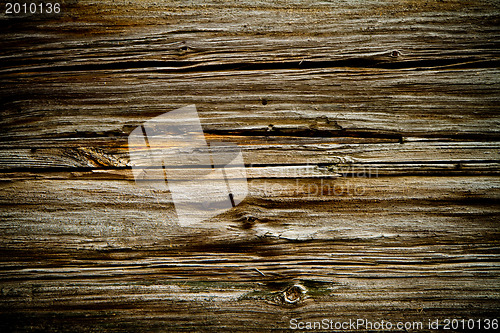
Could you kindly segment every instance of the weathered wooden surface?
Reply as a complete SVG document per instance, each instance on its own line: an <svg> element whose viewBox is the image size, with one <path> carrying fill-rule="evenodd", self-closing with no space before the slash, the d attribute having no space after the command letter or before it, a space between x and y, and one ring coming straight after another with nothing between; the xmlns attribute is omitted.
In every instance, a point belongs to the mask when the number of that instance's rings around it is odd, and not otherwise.
<svg viewBox="0 0 500 333"><path fill-rule="evenodd" d="M0 326L3 331L252 331L289 330L289 319L345 321L351 319L406 321L452 318L497 318L500 309L499 226L500 209L499 40L500 7L496 1L384 1L163 2L65 1L60 15L1 16L0 123ZM235 141L243 151L249 178L249 195L240 206L210 220L201 228L180 228L175 222L174 207L169 193L136 187L133 181L127 147L127 134L148 119L189 104L196 104L209 141Z"/></svg>

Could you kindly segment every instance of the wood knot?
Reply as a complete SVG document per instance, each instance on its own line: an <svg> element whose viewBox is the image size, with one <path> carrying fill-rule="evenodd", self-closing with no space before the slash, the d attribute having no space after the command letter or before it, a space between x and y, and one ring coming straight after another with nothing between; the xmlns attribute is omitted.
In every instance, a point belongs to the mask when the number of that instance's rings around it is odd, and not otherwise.
<svg viewBox="0 0 500 333"><path fill-rule="evenodd" d="M252 228L257 220L257 218L252 215L249 214L242 217L242 225L244 229L248 229Z"/></svg>
<svg viewBox="0 0 500 333"><path fill-rule="evenodd" d="M317 122L323 122L328 125L335 128L336 129L340 130L344 129L340 126L336 120L332 119L325 115L323 115L317 118Z"/></svg>
<svg viewBox="0 0 500 333"><path fill-rule="evenodd" d="M326 123L326 124L330 124L330 118L329 120L328 116L324 115L320 116L317 119L318 123L320 121Z"/></svg>
<svg viewBox="0 0 500 333"><path fill-rule="evenodd" d="M285 303L291 304L295 304L304 298L306 294L307 290L305 287L299 284L294 284L294 285L290 287L283 291L283 299Z"/></svg>
<svg viewBox="0 0 500 333"><path fill-rule="evenodd" d="M183 41L181 42L181 46L179 46L178 51L182 54L183 54L187 53L190 49L190 47L185 43L187 42Z"/></svg>
<svg viewBox="0 0 500 333"><path fill-rule="evenodd" d="M261 98L261 104L263 105L267 105L268 104L268 100L265 98Z"/></svg>
<svg viewBox="0 0 500 333"><path fill-rule="evenodd" d="M401 52L397 50L394 50L390 52L390 57L396 58L402 55L402 53Z"/></svg>

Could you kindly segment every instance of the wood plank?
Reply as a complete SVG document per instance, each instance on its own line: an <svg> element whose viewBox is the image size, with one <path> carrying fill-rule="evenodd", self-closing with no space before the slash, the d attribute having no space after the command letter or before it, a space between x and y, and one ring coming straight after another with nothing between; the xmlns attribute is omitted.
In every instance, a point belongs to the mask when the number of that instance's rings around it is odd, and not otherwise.
<svg viewBox="0 0 500 333"><path fill-rule="evenodd" d="M454 174L475 172L495 174L499 170L500 152L498 142L429 141L425 140L385 143L341 143L323 138L305 138L261 137L220 137L210 141L229 141L238 143L242 151L245 164L251 168L249 177L254 177L252 173L255 167L304 166L317 167L327 172L350 174L363 172L380 175L388 174L423 173L435 174L440 173ZM120 140L122 147L86 146L82 143L79 147L38 148L25 149L0 149L0 170L9 171L28 171L33 168L42 171L58 170L57 171L77 169L81 171L96 169L105 170L131 168L126 141ZM124 169L123 174L128 173Z"/></svg>
<svg viewBox="0 0 500 333"><path fill-rule="evenodd" d="M14 140L26 140L36 138L67 138L125 136L133 129L148 119L186 105L196 104L202 121L208 133L220 134L326 136L350 136L400 138L409 136L426 137L485 138L498 139L498 70L490 69L469 69L448 71L390 70L296 70L278 70L197 74L164 74L125 72L121 70L63 75L58 72L44 76L43 84L37 83L40 78L3 81L3 98L7 100L1 122L3 129L1 139L9 145ZM14 101L8 102L11 96L16 96ZM261 105L265 98L267 105Z"/></svg>
<svg viewBox="0 0 500 333"><path fill-rule="evenodd" d="M496 235L496 224L494 218L498 212L497 206L499 181L497 176L451 177L409 177L305 179L255 179L249 182L249 196L240 206L206 223L207 228L244 230L241 237L248 238L246 224L254 225L257 234L285 237L284 232L298 236L291 239L322 239L322 234L338 239L345 237L364 238L360 228L366 231L368 241L373 237L412 237L417 239L426 235L438 236L448 239L452 237L467 238L477 234L482 228L489 233L481 235L493 240ZM117 238L122 233L142 239L149 244L160 239L172 239L177 232L184 233L175 226L175 213L169 192L138 187L132 180L73 179L63 175L52 179L30 179L3 183L1 198L4 234L3 243L9 239L7 235L26 237L31 233L37 234L39 229L42 239L54 233L59 237L69 232L68 236L97 237L101 233ZM359 223L361 228L352 227L352 221ZM227 239L237 237L230 231ZM410 211L413 218L407 219Z"/></svg>

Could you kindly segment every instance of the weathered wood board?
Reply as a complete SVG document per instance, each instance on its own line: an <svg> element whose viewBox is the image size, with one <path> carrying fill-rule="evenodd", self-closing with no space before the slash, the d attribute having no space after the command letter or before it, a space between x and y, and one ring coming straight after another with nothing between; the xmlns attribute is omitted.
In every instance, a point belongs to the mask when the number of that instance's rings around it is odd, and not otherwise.
<svg viewBox="0 0 500 333"><path fill-rule="evenodd" d="M61 14L6 15L2 6L0 52L0 332L60 331L71 332L160 331L289 331L296 322L365 320L422 324L413 331L429 331L428 322L439 320L439 330L445 330L445 319L497 320L500 308L500 124L500 4L495 1L464 0L346 1L61 1ZM154 116L195 103L208 141L232 141L241 148L247 169L249 194L240 205L195 227L179 227L170 192L136 187L126 141L132 130Z"/></svg>

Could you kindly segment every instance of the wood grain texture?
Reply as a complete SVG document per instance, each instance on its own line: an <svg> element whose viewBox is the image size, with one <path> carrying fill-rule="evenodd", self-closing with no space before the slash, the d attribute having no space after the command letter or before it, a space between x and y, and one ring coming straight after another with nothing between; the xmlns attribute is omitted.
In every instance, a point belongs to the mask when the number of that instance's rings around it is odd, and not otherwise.
<svg viewBox="0 0 500 333"><path fill-rule="evenodd" d="M0 15L0 129L0 330L7 332L57 331L64 332L106 332L289 331L291 318L306 321L363 319L394 322L452 318L476 319L497 318L500 309L499 172L500 51L499 39L500 5L495 1L461 0L437 1L242 1L231 3L216 1L81 1L62 1L61 15ZM195 103L208 141L234 141L242 150L248 177L249 194L241 204L193 229L178 226L170 192L137 187L133 178L126 139L133 129L159 114Z"/></svg>

